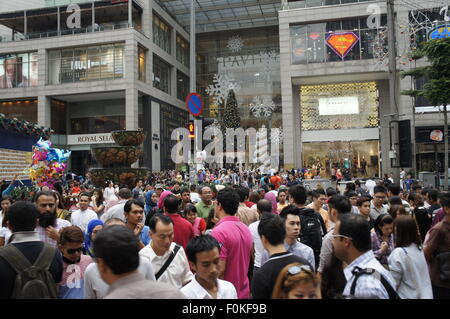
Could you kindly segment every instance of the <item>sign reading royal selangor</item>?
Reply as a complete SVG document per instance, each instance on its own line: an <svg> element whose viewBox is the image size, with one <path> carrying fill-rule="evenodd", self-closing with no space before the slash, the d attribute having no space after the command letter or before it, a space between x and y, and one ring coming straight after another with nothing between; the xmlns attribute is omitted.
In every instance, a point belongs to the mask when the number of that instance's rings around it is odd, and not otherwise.
<svg viewBox="0 0 450 319"><path fill-rule="evenodd" d="M111 135L111 133L103 133L101 134L95 134L73 135L68 135L67 138L67 144L70 145L77 145L96 144L111 143L115 143Z"/></svg>

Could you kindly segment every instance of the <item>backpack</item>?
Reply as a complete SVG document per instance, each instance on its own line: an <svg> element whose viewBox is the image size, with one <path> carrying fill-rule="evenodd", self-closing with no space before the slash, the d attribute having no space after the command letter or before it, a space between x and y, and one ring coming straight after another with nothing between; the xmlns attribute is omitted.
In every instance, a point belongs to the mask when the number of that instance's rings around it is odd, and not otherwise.
<svg viewBox="0 0 450 319"><path fill-rule="evenodd" d="M325 234L326 233L326 229L321 216L311 209L304 209L300 211L301 230L299 235L301 243L302 243L312 248L314 252L316 265L319 261L320 252L322 244L322 233Z"/></svg>
<svg viewBox="0 0 450 319"><path fill-rule="evenodd" d="M17 274L13 291L12 296L13 299L57 299L57 294L56 285L53 277L49 271L49 267L53 261L56 251L56 249L49 245L45 244L40 254L33 265L27 259L18 248L11 244L10 244L0 249L0 256L4 258L16 272Z"/></svg>
<svg viewBox="0 0 450 319"><path fill-rule="evenodd" d="M390 299L401 299L395 290L383 276L376 270L372 268L368 268L362 269L358 267L355 267L352 272L352 274L356 276L352 283L350 290L350 296L354 297L354 295L356 288L356 283L360 276L365 275L369 275L378 274L378 275L383 286L386 290Z"/></svg>

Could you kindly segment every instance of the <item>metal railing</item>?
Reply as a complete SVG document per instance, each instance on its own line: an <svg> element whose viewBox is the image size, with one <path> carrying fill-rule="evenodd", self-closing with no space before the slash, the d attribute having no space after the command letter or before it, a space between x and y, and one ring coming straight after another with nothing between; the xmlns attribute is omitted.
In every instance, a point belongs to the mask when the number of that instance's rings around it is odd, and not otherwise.
<svg viewBox="0 0 450 319"><path fill-rule="evenodd" d="M15 33L14 37L10 36L4 36L0 35L0 42L7 42L29 40L47 38L61 36L81 34L96 32L111 31L132 28L127 21L123 23L115 24L109 24L97 25L93 28L90 26L86 28L74 29L68 29L57 31L52 31L36 33L29 33L25 35L20 33Z"/></svg>
<svg viewBox="0 0 450 319"><path fill-rule="evenodd" d="M372 1L376 1L374 0L299 0L301 1L284 2L283 5L282 10L296 9L303 8L307 8L318 7L335 5L350 4L360 3Z"/></svg>

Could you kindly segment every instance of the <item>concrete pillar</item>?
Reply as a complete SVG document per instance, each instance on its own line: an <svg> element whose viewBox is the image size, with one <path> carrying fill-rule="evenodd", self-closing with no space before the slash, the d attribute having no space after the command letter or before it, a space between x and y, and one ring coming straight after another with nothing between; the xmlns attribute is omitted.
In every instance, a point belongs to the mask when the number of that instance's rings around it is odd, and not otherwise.
<svg viewBox="0 0 450 319"><path fill-rule="evenodd" d="M38 115L37 117L38 121L38 125L47 127L51 127L51 109L50 98L44 95L40 96L38 96Z"/></svg>
<svg viewBox="0 0 450 319"><path fill-rule="evenodd" d="M134 130L138 129L138 90L134 88L127 88L126 91L126 103L125 107L126 125L126 130Z"/></svg>
<svg viewBox="0 0 450 319"><path fill-rule="evenodd" d="M44 49L39 49L38 52L38 85L39 87L43 87L46 85L47 81L46 76L47 78L47 57L46 50Z"/></svg>
<svg viewBox="0 0 450 319"><path fill-rule="evenodd" d="M142 32L148 37L152 40L152 25L153 21L152 6L153 1L146 1L143 9L142 24Z"/></svg>
<svg viewBox="0 0 450 319"><path fill-rule="evenodd" d="M161 140L160 113L160 104L154 101L151 101L151 136L156 135ZM157 172L161 170L161 141L160 140L156 141L152 141L152 171ZM154 149L156 144L158 149Z"/></svg>

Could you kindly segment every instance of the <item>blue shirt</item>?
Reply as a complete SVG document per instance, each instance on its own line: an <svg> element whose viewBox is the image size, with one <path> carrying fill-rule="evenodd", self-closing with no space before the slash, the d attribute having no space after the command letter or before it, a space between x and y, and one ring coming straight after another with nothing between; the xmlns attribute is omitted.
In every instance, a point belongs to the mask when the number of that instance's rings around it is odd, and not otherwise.
<svg viewBox="0 0 450 319"><path fill-rule="evenodd" d="M144 245L148 245L150 243L151 239L150 234L149 235L150 228L148 226L144 226L142 230L141 229L140 240Z"/></svg>
<svg viewBox="0 0 450 319"><path fill-rule="evenodd" d="M411 187L411 186L414 182L414 179L408 179L406 180L405 181L405 186L407 191L409 191Z"/></svg>

